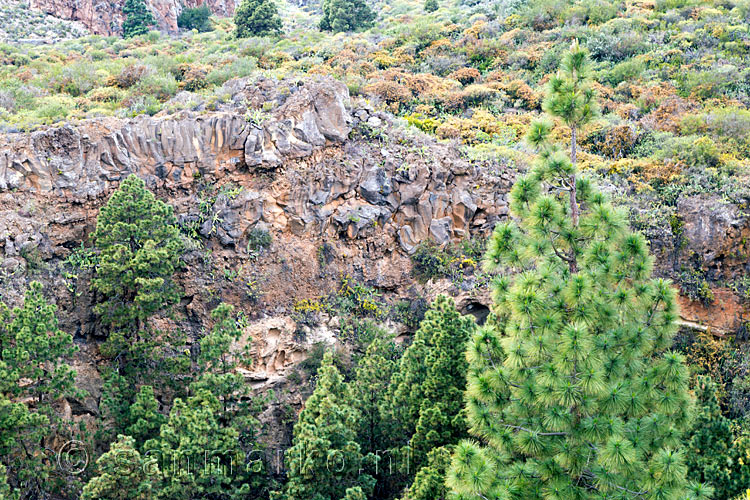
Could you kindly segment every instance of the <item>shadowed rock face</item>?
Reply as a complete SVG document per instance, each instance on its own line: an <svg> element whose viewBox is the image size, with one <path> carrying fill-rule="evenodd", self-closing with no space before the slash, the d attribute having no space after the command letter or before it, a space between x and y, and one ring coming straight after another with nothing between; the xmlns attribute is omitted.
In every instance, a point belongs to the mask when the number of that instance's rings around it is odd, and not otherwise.
<svg viewBox="0 0 750 500"><path fill-rule="evenodd" d="M121 9L126 0L31 0L31 6L39 9L55 17L78 21L84 24L92 33L109 36L121 33L121 26L124 19ZM146 0L156 19L158 28L171 33L177 31L177 18L183 7L195 7L206 3L214 14L223 17L231 16L240 0Z"/></svg>

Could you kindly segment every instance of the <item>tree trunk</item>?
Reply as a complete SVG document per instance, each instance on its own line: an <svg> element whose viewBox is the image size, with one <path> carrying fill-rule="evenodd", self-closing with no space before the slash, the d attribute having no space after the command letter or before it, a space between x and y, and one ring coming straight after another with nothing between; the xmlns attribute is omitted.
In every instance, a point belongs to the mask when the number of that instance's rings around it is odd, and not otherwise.
<svg viewBox="0 0 750 500"><path fill-rule="evenodd" d="M569 177L570 187L570 204L572 220L574 228L577 228L579 224L579 209L577 201L576 182L576 175L575 171L576 163L576 152L577 130L575 126L571 126L571 162L574 168L574 173ZM577 273L577 263L574 249L571 248L569 267L571 274Z"/></svg>

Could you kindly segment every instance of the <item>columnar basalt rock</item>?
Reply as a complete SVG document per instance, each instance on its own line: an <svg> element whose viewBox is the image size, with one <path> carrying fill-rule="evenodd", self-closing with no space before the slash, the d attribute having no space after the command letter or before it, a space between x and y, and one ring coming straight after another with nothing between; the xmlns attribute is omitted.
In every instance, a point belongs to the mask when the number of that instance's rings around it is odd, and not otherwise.
<svg viewBox="0 0 750 500"><path fill-rule="evenodd" d="M223 246L235 246L248 228L261 221L278 231L288 230L296 234L340 236L354 240L378 235L390 237L404 252L411 253L419 242L430 237L442 244L480 230L487 230L508 211L505 195L512 181L512 172L493 174L461 158L455 149L418 137L412 140L428 142L429 157L405 140L385 149L366 137L348 138L358 125L377 113L367 108L356 108L357 119L350 112L348 91L344 85L331 79L312 79L303 81L240 80L229 82L224 88L231 93L230 103L213 112L184 111L175 115L122 120L107 118L39 130L32 133L0 136L0 191L24 192L24 196L53 196L77 203L98 199L110 192L127 174L136 173L154 186L169 190L194 188L205 177L219 178L232 175L251 185L258 176L273 174L274 181L262 190L248 188L232 200L219 197L211 208L217 226L205 221L199 232L207 238L215 232ZM181 220L197 220L197 214L185 213Z"/></svg>

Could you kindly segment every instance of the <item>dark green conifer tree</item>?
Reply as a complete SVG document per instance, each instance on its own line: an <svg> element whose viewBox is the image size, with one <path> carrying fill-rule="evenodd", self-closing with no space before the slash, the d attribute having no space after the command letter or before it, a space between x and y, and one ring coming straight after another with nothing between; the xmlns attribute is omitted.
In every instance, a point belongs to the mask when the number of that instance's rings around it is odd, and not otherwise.
<svg viewBox="0 0 750 500"><path fill-rule="evenodd" d="M430 12L435 12L439 7L437 0L426 0L424 4L424 8L425 12L432 13Z"/></svg>
<svg viewBox="0 0 750 500"><path fill-rule="evenodd" d="M239 7L236 9L234 18L235 24L235 37L242 38L256 36L265 36L274 35L280 33L282 29L282 23L274 0L243 0Z"/></svg>
<svg viewBox="0 0 750 500"><path fill-rule="evenodd" d="M7 481L7 470L5 466L0 463L0 499L7 500L18 500L20 496L20 493L12 488ZM2 406L2 402L0 402L0 406Z"/></svg>
<svg viewBox="0 0 750 500"><path fill-rule="evenodd" d="M750 484L750 464L747 460L746 439L737 438L732 427L732 421L722 415L716 393L716 384L707 376L698 376L696 383L696 397L698 401L697 413L688 441L686 459L689 478L713 486L715 499L731 499L743 494Z"/></svg>
<svg viewBox="0 0 750 500"><path fill-rule="evenodd" d="M222 425L233 427L238 433L241 445L248 456L258 451L257 432L259 425L256 417L257 409L257 400L251 397L251 388L239 371L240 367L247 367L251 364L250 342L241 343L242 332L232 305L222 303L210 313L214 323L212 330L200 340L200 352L197 359L197 372L200 374L190 387L192 393L207 390L218 399L220 406L219 420Z"/></svg>
<svg viewBox="0 0 750 500"><path fill-rule="evenodd" d="M118 355L140 333L146 319L179 300L180 293L172 278L179 267L183 245L172 207L159 200L147 189L143 180L133 174L125 179L100 211L94 236L95 246L100 250L100 257L92 287L105 298L95 309L105 323L115 331L110 333L109 350Z"/></svg>
<svg viewBox="0 0 750 500"><path fill-rule="evenodd" d="M384 406L388 404L387 397L390 380L398 366L400 351L391 337L380 334L372 340L356 366L354 378L350 383L354 404L359 414L357 432L357 440L361 447L363 455L372 454L380 457L378 466L368 471L376 480L373 498L389 498L394 488L392 483L394 463L390 452L394 439L394 429L393 422L385 416Z"/></svg>
<svg viewBox="0 0 750 500"><path fill-rule="evenodd" d="M172 500L207 498L222 500L232 500L236 498L255 498L251 494L260 490L264 479L260 472L247 467L246 456L241 447L237 430L221 423L221 402L207 390L202 389L185 401L179 398L175 399L168 421L161 427L159 437L147 441L144 446L145 450L159 457L162 464L158 498Z"/></svg>
<svg viewBox="0 0 750 500"><path fill-rule="evenodd" d="M122 26L123 32L123 37L127 38L148 33L150 27L155 25L156 21L152 13L144 0L126 0L123 6L123 12L125 19Z"/></svg>
<svg viewBox="0 0 750 500"><path fill-rule="evenodd" d="M332 354L328 350L317 373L317 383L314 392L307 400L294 429L293 446L284 454L289 476L284 493L275 497L287 500L307 499L314 500L334 500L366 498L373 489L374 481L369 474L360 474L360 469L364 468L369 457L363 457L356 439L358 414L355 410L350 390L334 363Z"/></svg>
<svg viewBox="0 0 750 500"><path fill-rule="evenodd" d="M132 437L137 447L141 450L143 445L146 441L159 435L161 425L167 420L159 411L159 404L154 393L153 387L145 385L141 386L133 404L128 408L128 416L132 423L126 430L129 437Z"/></svg>
<svg viewBox="0 0 750 500"><path fill-rule="evenodd" d="M177 18L177 24L179 28L190 30L195 29L200 32L206 32L211 30L211 20L210 22L211 10L206 3L194 8L183 8Z"/></svg>
<svg viewBox="0 0 750 500"><path fill-rule="evenodd" d="M185 336L179 331L155 331L149 327L147 320L154 314L167 308L179 300L180 292L173 280L173 275L181 265L180 258L183 246L172 207L156 199L139 177L130 174L120 185L99 213L94 241L100 255L92 286L104 299L94 307L109 331L107 339L100 349L104 355L114 360L113 364L104 374L104 389L102 397L102 408L114 421L116 431L124 432L127 427L134 424L129 412L140 387L144 382L158 390L163 386L179 389L180 382L189 367L190 359L184 352Z"/></svg>
<svg viewBox="0 0 750 500"><path fill-rule="evenodd" d="M473 318L461 315L450 298L440 295L431 305L414 337L412 344L407 348L391 381L391 391L383 411L393 427L394 453L403 477L395 482L402 487L410 484L415 476L427 462L428 453L434 448L453 445L466 436L467 428L463 413L463 398L467 361L464 353L466 344L476 327ZM421 480L433 479L439 472L439 466L421 474ZM432 490L425 485L417 485L417 490ZM432 481L442 486L442 480Z"/></svg>
<svg viewBox="0 0 750 500"><path fill-rule="evenodd" d="M469 344L466 407L471 433L482 442L465 441L457 446L447 480L450 489L461 499L627 499L708 498L711 488L687 481L683 437L690 424L692 399L687 389L688 375L682 356L669 350L678 314L674 292L667 281L651 279L652 262L644 236L629 231L626 212L614 208L588 179L578 176L571 159L549 142L550 124L533 123L528 140L540 150L540 159L531 172L517 181L510 194L513 220L496 226L483 262L487 271L505 273L492 286L496 324L482 327ZM562 116L570 127L578 127L594 112L595 102L589 84L587 55L575 44L563 60L562 70L550 84L551 97L547 109Z"/></svg>
<svg viewBox="0 0 750 500"><path fill-rule="evenodd" d="M377 337L369 344L364 355L359 361L355 370L354 378L350 384L354 403L359 413L358 426L358 441L364 454L383 452L391 446L392 432L382 414L391 377L397 368L398 351L392 339Z"/></svg>
<svg viewBox="0 0 750 500"><path fill-rule="evenodd" d="M45 451L43 440L64 429L64 425L53 408L54 403L66 396L80 395L74 386L75 371L66 363L77 350L70 335L59 330L55 306L48 303L42 294L42 284L33 281L25 295L22 305L11 310L4 303L0 303L0 464L5 466L11 486L18 491L31 496L46 496L57 487L51 477L56 467Z"/></svg>
<svg viewBox="0 0 750 500"><path fill-rule="evenodd" d="M322 4L323 16L320 22L320 29L324 31L332 31L336 33L346 31L354 31L371 26L376 16L364 0L323 0Z"/></svg>
<svg viewBox="0 0 750 500"><path fill-rule="evenodd" d="M119 435L116 441L112 443L108 452L104 454L96 461L95 474L84 487L81 496L82 500L151 500L158 497L159 492L158 481L160 476L158 460L141 454L138 450L132 437Z"/></svg>
<svg viewBox="0 0 750 500"><path fill-rule="evenodd" d="M427 455L425 465L420 468L416 474L413 482L408 488L405 495L403 496L404 500L443 500L447 499L449 494L446 484L446 475L451 463L451 453L454 446L440 446L431 450Z"/></svg>

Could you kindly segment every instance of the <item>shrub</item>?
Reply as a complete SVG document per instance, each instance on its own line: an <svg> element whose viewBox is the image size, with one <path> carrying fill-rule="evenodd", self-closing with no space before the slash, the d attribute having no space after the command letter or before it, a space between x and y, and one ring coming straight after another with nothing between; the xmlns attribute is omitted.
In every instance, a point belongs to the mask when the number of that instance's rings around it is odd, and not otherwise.
<svg viewBox="0 0 750 500"><path fill-rule="evenodd" d="M612 67L609 71L603 72L601 76L602 81L607 82L610 86L614 87L624 81L637 79L641 75L645 68L644 62L638 58L634 58L621 62Z"/></svg>
<svg viewBox="0 0 750 500"><path fill-rule="evenodd" d="M392 107L397 110L402 105L412 101L413 96L410 90L405 86L399 83L390 81L378 81L365 87L365 92L380 99Z"/></svg>
<svg viewBox="0 0 750 500"><path fill-rule="evenodd" d="M273 0L244 0L235 12L235 38L243 38L253 36L265 36L277 34L282 30L282 24L278 12L277 7Z"/></svg>
<svg viewBox="0 0 750 500"><path fill-rule="evenodd" d="M443 249L430 240L426 240L418 245L416 251L411 255L412 267L412 273L419 282L425 283L431 279L444 276L446 274L450 260L450 255Z"/></svg>
<svg viewBox="0 0 750 500"><path fill-rule="evenodd" d="M251 256L256 256L271 245L272 237L269 231L263 228L255 227L248 233L247 251Z"/></svg>
<svg viewBox="0 0 750 500"><path fill-rule="evenodd" d="M177 24L179 28L190 30L195 29L200 32L211 31L211 23L209 19L211 15L211 11L205 3L200 6L193 8L184 8L177 18Z"/></svg>
<svg viewBox="0 0 750 500"><path fill-rule="evenodd" d="M587 146L589 151L596 154L602 155L610 159L618 159L630 156L639 138L639 134L635 127L629 124L623 124L602 128L588 135L582 143Z"/></svg>
<svg viewBox="0 0 750 500"><path fill-rule="evenodd" d="M645 50L646 44L643 36L632 23L624 23L614 24L614 20L602 26L599 32L594 33L586 42L586 46L589 50L593 59L600 61L608 61L617 62L622 61Z"/></svg>
<svg viewBox="0 0 750 500"><path fill-rule="evenodd" d="M137 92L144 95L151 96L160 101L165 101L176 94L178 85L173 75L169 73L164 75L154 74L150 74L139 81L135 88Z"/></svg>
<svg viewBox="0 0 750 500"><path fill-rule="evenodd" d="M180 68L181 76L179 86L181 88L188 91L197 91L207 87L208 83L206 79L207 77L207 71L204 67L188 64Z"/></svg>
<svg viewBox="0 0 750 500"><path fill-rule="evenodd" d="M706 305L712 303L714 299L714 295L707 281L704 272L694 269L685 269L680 273L679 286L681 292L694 301L699 301Z"/></svg>
<svg viewBox="0 0 750 500"><path fill-rule="evenodd" d="M458 81L463 85L465 85L476 82L480 79L480 73L477 69L469 67L465 67L457 70L448 75L448 77Z"/></svg>
<svg viewBox="0 0 750 500"><path fill-rule="evenodd" d="M222 85L227 81L233 78L240 78L251 75L257 68L257 60L253 57L238 57L238 58L220 67L211 70L206 77L206 80L209 85L216 86Z"/></svg>
<svg viewBox="0 0 750 500"><path fill-rule="evenodd" d="M70 114L75 105L74 101L69 97L61 95L56 95L43 98L39 106L34 111L34 117L43 123L48 124L66 119Z"/></svg>
<svg viewBox="0 0 750 500"><path fill-rule="evenodd" d="M426 0L424 4L424 11L429 13L437 11L439 7L437 0Z"/></svg>
<svg viewBox="0 0 750 500"><path fill-rule="evenodd" d="M154 72L153 68L139 63L135 63L124 67L114 79L114 84L119 87L125 89L129 88L137 84L141 79Z"/></svg>

